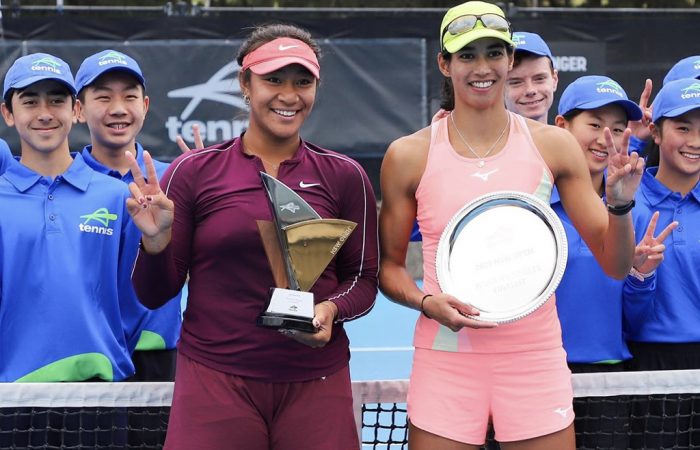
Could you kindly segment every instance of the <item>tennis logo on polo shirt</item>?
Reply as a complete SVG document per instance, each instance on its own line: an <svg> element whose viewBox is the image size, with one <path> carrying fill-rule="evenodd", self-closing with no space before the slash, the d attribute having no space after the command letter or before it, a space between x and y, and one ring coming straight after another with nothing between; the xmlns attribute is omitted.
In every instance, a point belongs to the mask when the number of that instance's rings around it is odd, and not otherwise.
<svg viewBox="0 0 700 450"><path fill-rule="evenodd" d="M98 63L99 66L102 66L110 64L115 64L128 65L127 61L125 60L124 55L120 53L115 51L111 51L101 57Z"/></svg>
<svg viewBox="0 0 700 450"><path fill-rule="evenodd" d="M98 209L93 213L80 216L81 219L85 219L85 222L78 225L81 232L107 235L109 236L113 235L113 228L109 228L110 221L115 221L118 217L117 215L109 212L108 209L103 207ZM92 225L88 223L93 221L101 224L103 226Z"/></svg>
<svg viewBox="0 0 700 450"><path fill-rule="evenodd" d="M59 74L63 73L58 69L61 67L61 63L50 57L44 57L34 61L31 67L31 71L47 71Z"/></svg>

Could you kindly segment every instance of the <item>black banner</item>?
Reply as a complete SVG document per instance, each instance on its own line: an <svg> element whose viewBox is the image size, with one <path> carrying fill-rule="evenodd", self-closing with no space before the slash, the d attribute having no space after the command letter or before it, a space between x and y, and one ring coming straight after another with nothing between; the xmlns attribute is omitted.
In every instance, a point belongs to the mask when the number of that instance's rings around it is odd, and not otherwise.
<svg viewBox="0 0 700 450"><path fill-rule="evenodd" d="M316 144L351 155L381 158L388 142L423 126L427 117L424 39L336 39L322 42L321 85L314 110L303 130L303 136ZM133 44L97 41L73 41L57 42L29 41L23 46L22 53L46 52L57 56L69 63L75 74L84 57L109 47L126 53L138 61L145 75L150 107L139 141L161 159L170 161L180 153L174 142L178 134L193 144L192 125L199 124L205 142L214 143L237 136L247 125L247 110L240 93L238 78L239 65L232 60L241 41L178 40L174 41L140 41ZM78 149L90 141L86 126L76 125L70 137L72 149ZM4 71L20 53L20 45L2 45ZM15 130L3 128L0 134L15 150L18 143Z"/></svg>

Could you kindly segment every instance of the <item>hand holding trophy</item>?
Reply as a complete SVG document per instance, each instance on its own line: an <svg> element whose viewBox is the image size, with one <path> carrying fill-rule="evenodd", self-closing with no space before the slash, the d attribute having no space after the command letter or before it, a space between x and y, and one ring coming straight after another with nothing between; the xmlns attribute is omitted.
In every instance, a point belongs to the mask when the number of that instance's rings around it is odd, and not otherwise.
<svg viewBox="0 0 700 450"><path fill-rule="evenodd" d="M257 323L261 326L279 329L290 329L313 333L317 331L313 324L315 296L309 291L324 270L343 245L356 226L355 222L339 219L324 219L299 195L283 183L268 174L260 172L264 187L268 195L273 221L257 221L261 238L275 281L275 287L271 288L269 301L265 310L258 318Z"/></svg>

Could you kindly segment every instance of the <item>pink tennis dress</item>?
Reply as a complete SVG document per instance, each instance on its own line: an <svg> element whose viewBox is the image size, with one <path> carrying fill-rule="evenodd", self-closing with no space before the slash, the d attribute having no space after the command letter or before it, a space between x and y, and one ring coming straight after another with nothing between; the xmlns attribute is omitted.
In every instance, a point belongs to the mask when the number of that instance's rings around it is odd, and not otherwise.
<svg viewBox="0 0 700 450"><path fill-rule="evenodd" d="M489 418L493 421L498 441L522 440L547 434L563 429L573 421L571 380L562 345L561 332L553 295L544 305L525 318L490 329L463 328L457 333L421 315L416 325L414 343L416 349L408 400L409 416L413 424L422 429L458 441L477 445L483 443ZM426 167L416 192L417 218L423 238L424 275L424 291L431 294L440 293L435 264L436 251L440 237L450 219L468 202L488 192L504 190L519 191L535 195L548 203L553 184L553 177L533 141L524 118L510 112L510 129L504 149L494 156L483 159L483 166L477 159L462 157L450 146L447 117L432 124L431 141Z"/></svg>

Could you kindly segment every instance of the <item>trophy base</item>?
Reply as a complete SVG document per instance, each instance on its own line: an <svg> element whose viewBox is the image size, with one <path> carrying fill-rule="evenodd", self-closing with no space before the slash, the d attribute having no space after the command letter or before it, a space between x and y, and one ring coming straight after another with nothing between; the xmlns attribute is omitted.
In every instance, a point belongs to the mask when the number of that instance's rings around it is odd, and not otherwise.
<svg viewBox="0 0 700 450"><path fill-rule="evenodd" d="M264 327L278 329L291 329L311 333L315 333L319 330L312 324L312 319L285 315L281 315L268 313L264 313L258 317L257 322L258 325Z"/></svg>

